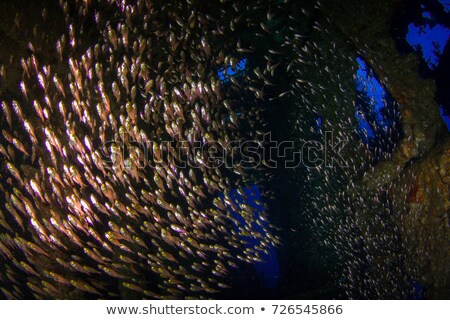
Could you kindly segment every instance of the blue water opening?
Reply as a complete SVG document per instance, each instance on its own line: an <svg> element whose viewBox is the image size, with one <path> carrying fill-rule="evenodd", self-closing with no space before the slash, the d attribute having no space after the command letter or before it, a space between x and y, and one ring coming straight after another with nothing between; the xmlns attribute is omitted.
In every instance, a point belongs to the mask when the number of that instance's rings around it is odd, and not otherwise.
<svg viewBox="0 0 450 320"><path fill-rule="evenodd" d="M430 70L435 70L439 65L441 57L450 39L450 29L443 25L438 23L432 13L426 11L426 7L422 4L422 14L423 20L417 25L411 22L408 26L408 32L405 38L411 47L419 54L426 63ZM450 132L450 128L448 122L448 112L444 112L445 107L449 108L450 106L440 106L440 113ZM450 1L445 0L438 1L442 4L444 9L447 13L450 12Z"/></svg>
<svg viewBox="0 0 450 320"><path fill-rule="evenodd" d="M378 139L382 139L386 132L393 126L396 119L396 112L394 102L375 75L373 71L361 57L357 57L358 68L355 75L355 86L358 94L356 104L355 116L358 121L358 130L361 140L365 143Z"/></svg>
<svg viewBox="0 0 450 320"><path fill-rule="evenodd" d="M425 288L422 284L415 280L411 280L410 282L411 288L411 293L409 297L410 300L421 300L425 299Z"/></svg>
<svg viewBox="0 0 450 320"><path fill-rule="evenodd" d="M320 133L322 128L323 122L322 118L321 116L317 116L314 126L314 127L316 131L316 132Z"/></svg>
<svg viewBox="0 0 450 320"><path fill-rule="evenodd" d="M230 81L230 77L238 77L243 74L247 66L247 58L244 58L237 63L235 68L234 69L231 65L223 68L219 69L217 73L221 82L226 83Z"/></svg>
<svg viewBox="0 0 450 320"><path fill-rule="evenodd" d="M407 41L416 52L420 53L430 69L434 69L439 65L439 60L450 37L450 29L438 24L429 23L416 26L414 23L408 24L408 32L406 36ZM433 16L428 12L423 12L425 18L426 16L428 21Z"/></svg>
<svg viewBox="0 0 450 320"><path fill-rule="evenodd" d="M443 6L445 11L448 13L450 12L450 1L448 0L439 0L439 1Z"/></svg>
<svg viewBox="0 0 450 320"><path fill-rule="evenodd" d="M261 285L266 288L275 288L280 278L280 268L275 247L271 246L268 250L268 254L260 251L260 256L263 261L261 262L253 262L253 268ZM264 207L261 192L258 186L253 185L243 189L246 200L236 190L232 190L229 194L230 198L237 207L241 204L247 204L253 208L257 219L260 214L264 211ZM254 238L249 236L241 236L241 240L245 243L245 248L253 248L260 244L260 240ZM240 225L235 224L234 226L237 231L239 227L244 227L245 223L244 219L240 214L229 207L230 212L235 221ZM251 229L259 233L263 234L265 229L269 229L268 222L264 220L260 219L261 225L254 222L251 227Z"/></svg>
<svg viewBox="0 0 450 320"><path fill-rule="evenodd" d="M448 131L450 131L450 115L445 113L444 108L443 106L440 106L440 113L443 120L447 127Z"/></svg>

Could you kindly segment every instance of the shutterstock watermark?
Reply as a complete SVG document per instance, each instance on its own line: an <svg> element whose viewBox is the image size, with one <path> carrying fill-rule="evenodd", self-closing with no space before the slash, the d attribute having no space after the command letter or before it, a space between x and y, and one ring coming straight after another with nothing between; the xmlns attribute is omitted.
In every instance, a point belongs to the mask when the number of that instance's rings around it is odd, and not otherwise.
<svg viewBox="0 0 450 320"><path fill-rule="evenodd" d="M260 167L264 167L272 169L281 168L296 168L302 165L308 168L318 168L347 167L347 163L344 159L343 152L349 141L335 138L332 131L326 131L321 140L309 140L300 144L293 141L277 141L272 139L271 133L262 135L256 140L217 141L211 138L196 141L192 140L148 141L144 143L136 141L109 141L102 146L103 163L113 169L118 167L129 168L143 168L147 167L158 168L169 166L180 168L216 168L221 167L232 168L238 166L243 169L254 169Z"/></svg>

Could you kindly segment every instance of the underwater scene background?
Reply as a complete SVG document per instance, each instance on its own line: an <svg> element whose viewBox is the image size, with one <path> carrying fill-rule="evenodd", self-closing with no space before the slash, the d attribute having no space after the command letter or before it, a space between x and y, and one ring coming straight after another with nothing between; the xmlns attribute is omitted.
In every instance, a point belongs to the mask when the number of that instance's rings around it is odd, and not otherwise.
<svg viewBox="0 0 450 320"><path fill-rule="evenodd" d="M6 299L450 299L449 213L450 209L450 98L449 93L450 35L449 2L444 0L402 1L312 1L292 0L244 1L44 0L0 1L0 297Z"/></svg>

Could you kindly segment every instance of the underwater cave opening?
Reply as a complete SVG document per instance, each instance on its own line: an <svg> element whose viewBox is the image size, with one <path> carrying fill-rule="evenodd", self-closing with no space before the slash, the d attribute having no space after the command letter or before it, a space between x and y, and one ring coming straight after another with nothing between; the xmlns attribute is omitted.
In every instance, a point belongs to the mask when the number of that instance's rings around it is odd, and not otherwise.
<svg viewBox="0 0 450 320"><path fill-rule="evenodd" d="M358 68L355 75L355 86L357 93L357 98L355 102L355 117L359 123L357 131L362 142L371 148L376 149L382 154L391 154L393 150L398 142L401 130L400 125L400 115L397 104L388 91L382 84L373 70L362 57L356 57Z"/></svg>
<svg viewBox="0 0 450 320"><path fill-rule="evenodd" d="M450 132L450 93L448 89L448 76L450 69L450 47L449 43L450 35L450 2L445 0L430 0L428 1L405 1L397 16L393 21L391 28L391 32L395 40L400 51L405 54L413 52L418 55L420 59L419 72L423 78L431 78L435 80L437 89L436 96L440 111L441 116L447 127Z"/></svg>

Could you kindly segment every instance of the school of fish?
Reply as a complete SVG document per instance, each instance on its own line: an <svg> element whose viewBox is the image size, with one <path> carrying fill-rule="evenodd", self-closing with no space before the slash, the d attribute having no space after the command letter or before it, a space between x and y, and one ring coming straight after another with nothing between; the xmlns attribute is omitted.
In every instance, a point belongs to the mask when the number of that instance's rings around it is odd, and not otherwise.
<svg viewBox="0 0 450 320"><path fill-rule="evenodd" d="M280 240L267 227L266 212L256 213L250 206L233 202L227 193L259 178L236 165L229 167L208 165L208 150L193 147L207 143L227 146L229 142L252 138L251 133L262 127L257 104L251 101L242 106L235 91L246 91L258 99L249 86L250 76L224 90L218 80L217 69L229 65L234 66L242 54L251 50L240 46L239 41L223 39L226 32L236 24L242 28L251 21L237 19L227 24L218 23L199 2L119 1L72 1L60 0L67 26L54 47L58 68L40 63L32 42L28 46L30 54L21 59L23 72L20 87L22 95L15 99L1 101L2 116L1 159L0 255L1 259L0 289L5 298L52 298L109 297L182 298L211 296L230 287L227 276L237 264L261 261L261 254ZM242 8L222 1L219 15L228 10L237 16ZM244 246L241 235L257 239L255 248ZM254 223L264 226L264 233L255 231ZM239 131L243 125L253 128L247 133ZM229 213L230 208L239 213L239 219Z"/></svg>

